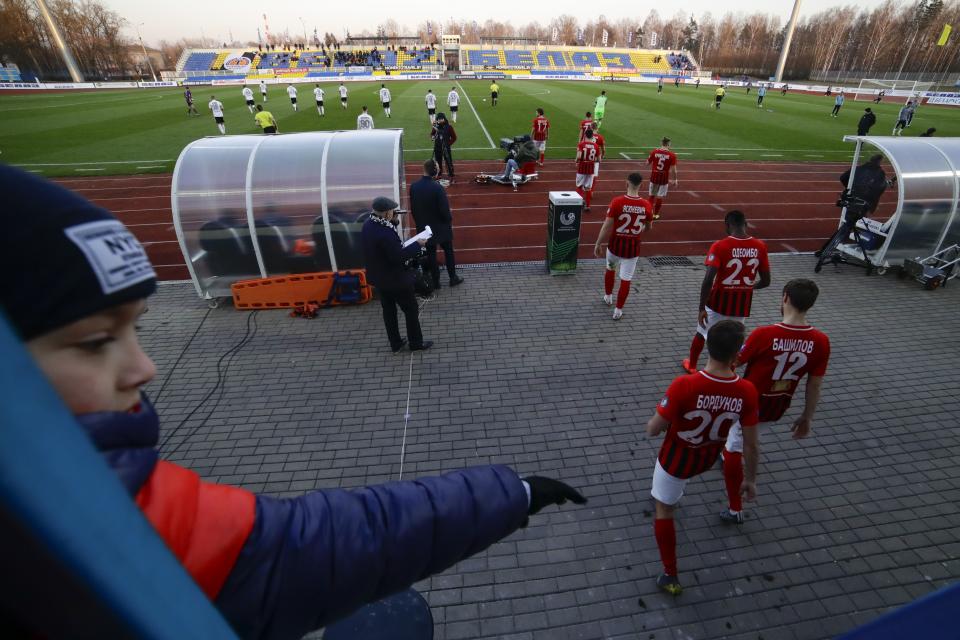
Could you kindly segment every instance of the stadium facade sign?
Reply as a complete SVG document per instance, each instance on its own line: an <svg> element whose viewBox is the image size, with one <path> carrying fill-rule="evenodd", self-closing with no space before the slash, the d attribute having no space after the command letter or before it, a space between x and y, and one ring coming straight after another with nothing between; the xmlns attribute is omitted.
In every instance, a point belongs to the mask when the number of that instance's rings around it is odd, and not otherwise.
<svg viewBox="0 0 960 640"><path fill-rule="evenodd" d="M227 58L223 64L224 69L231 71L244 73L251 69L252 61L250 58L244 55L234 55Z"/></svg>
<svg viewBox="0 0 960 640"><path fill-rule="evenodd" d="M5 82L0 84L0 89L41 89L45 88L42 84L38 83L14 82Z"/></svg>
<svg viewBox="0 0 960 640"><path fill-rule="evenodd" d="M927 104L947 105L954 106L960 106L960 93L930 92L926 92Z"/></svg>
<svg viewBox="0 0 960 640"><path fill-rule="evenodd" d="M475 75L476 78L481 79L506 79L506 74L502 73L484 72L477 72Z"/></svg>
<svg viewBox="0 0 960 640"><path fill-rule="evenodd" d="M140 82L139 85L142 88L172 87L178 86L176 81L157 81L155 82Z"/></svg>

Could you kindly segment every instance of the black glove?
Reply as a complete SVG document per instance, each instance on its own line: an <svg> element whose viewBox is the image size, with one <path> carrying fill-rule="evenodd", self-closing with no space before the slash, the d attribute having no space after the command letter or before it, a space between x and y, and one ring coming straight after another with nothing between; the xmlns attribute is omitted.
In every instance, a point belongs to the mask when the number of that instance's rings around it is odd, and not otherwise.
<svg viewBox="0 0 960 640"><path fill-rule="evenodd" d="M565 504L568 499L576 504L586 504L587 500L576 490L563 482L549 478L536 476L532 476L522 479L530 485L530 502L528 514L532 515L537 513L545 507L553 504L560 505Z"/></svg>

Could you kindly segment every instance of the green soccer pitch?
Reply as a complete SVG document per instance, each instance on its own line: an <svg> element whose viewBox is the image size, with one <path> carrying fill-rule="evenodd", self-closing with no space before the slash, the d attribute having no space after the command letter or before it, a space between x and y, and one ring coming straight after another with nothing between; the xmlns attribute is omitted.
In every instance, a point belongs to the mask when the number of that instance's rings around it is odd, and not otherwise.
<svg viewBox="0 0 960 640"><path fill-rule="evenodd" d="M879 118L871 134L890 135L900 104L848 100L838 118L831 118L832 96L791 94L782 97L779 90L768 90L763 110L756 107L756 88L748 95L742 87L730 88L718 112L712 108L714 88L708 85L675 87L668 81L658 96L655 84L501 80L500 104L494 108L489 101L489 81L440 80L391 82L393 117L387 120L378 101L378 82L349 83L349 109L341 109L335 81L319 83L326 93L326 117L320 118L315 108L312 83L298 84L300 112L293 112L284 85L270 85L266 107L277 118L281 133L321 130L354 129L361 105L367 105L378 128L403 128L406 160L423 160L430 154L430 129L424 99L428 87L438 96L438 111L447 113L446 96L453 85L461 92L455 159L500 159L499 138L528 133L537 107L543 107L551 123L547 158L573 158L578 124L603 89L609 98L601 131L606 140L608 157L640 159L667 134L681 159L796 161L849 161L852 145L841 141L844 135L853 134L865 106L873 108ZM227 134L259 134L237 86L193 87L199 117L187 117L181 89L171 89L0 95L0 114L5 122L0 142L0 161L51 176L106 175L171 171L181 149L193 139L219 134L207 106L212 94L224 104ZM923 105L904 135L914 136L933 126L938 137L960 135L960 108ZM251 85L259 104L259 88Z"/></svg>

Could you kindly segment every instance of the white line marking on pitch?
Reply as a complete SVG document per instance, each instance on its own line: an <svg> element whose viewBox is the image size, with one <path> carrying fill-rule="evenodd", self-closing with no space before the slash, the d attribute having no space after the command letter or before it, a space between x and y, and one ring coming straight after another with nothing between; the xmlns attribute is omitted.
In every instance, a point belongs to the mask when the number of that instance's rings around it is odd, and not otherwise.
<svg viewBox="0 0 960 640"><path fill-rule="evenodd" d="M717 153L714 155L723 156L737 156L741 154L737 153Z"/></svg>
<svg viewBox="0 0 960 640"><path fill-rule="evenodd" d="M460 88L467 102L478 121L479 124L489 143L491 148L495 149L496 147L490 135L482 121L466 91L458 80L457 84Z"/></svg>
<svg viewBox="0 0 960 640"><path fill-rule="evenodd" d="M160 168L164 168L163 165L148 165L144 166L138 166L135 168L140 169L145 169Z"/></svg>
<svg viewBox="0 0 960 640"><path fill-rule="evenodd" d="M620 152L622 153L618 154L627 160L632 160L626 153Z"/></svg>
<svg viewBox="0 0 960 640"><path fill-rule="evenodd" d="M74 169L75 172L88 172L105 171L105 169L103 168L80 168L78 169Z"/></svg>
<svg viewBox="0 0 960 640"><path fill-rule="evenodd" d="M165 163L173 162L173 160L131 160L129 161L112 161L90 162L60 163L19 163L15 166L22 166L26 167L37 166L69 166L92 165L119 164L152 163L158 162Z"/></svg>
<svg viewBox="0 0 960 640"><path fill-rule="evenodd" d="M762 157L782 157L783 154L761 154Z"/></svg>

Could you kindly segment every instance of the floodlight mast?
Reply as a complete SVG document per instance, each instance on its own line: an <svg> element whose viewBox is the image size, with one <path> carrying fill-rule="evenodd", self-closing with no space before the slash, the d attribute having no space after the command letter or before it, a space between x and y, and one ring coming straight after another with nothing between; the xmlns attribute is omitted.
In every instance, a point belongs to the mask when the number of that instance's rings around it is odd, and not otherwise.
<svg viewBox="0 0 960 640"><path fill-rule="evenodd" d="M51 38L60 52L64 62L71 77L74 82L78 83L85 82L78 65L51 14L46 4L45 0L36 0L37 5L50 33Z"/></svg>
<svg viewBox="0 0 960 640"><path fill-rule="evenodd" d="M794 5L790 19L788 23L780 57L777 66L774 78L774 82L781 82L793 35L800 10L801 0L795 0Z"/></svg>

